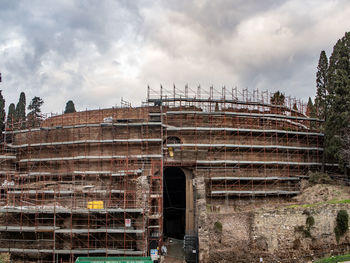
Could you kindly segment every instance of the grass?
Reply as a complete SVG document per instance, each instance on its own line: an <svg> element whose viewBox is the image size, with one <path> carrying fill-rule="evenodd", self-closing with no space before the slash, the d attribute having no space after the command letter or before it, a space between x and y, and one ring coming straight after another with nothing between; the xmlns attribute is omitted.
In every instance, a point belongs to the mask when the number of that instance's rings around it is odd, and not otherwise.
<svg viewBox="0 0 350 263"><path fill-rule="evenodd" d="M350 254L348 254L344 255L337 256L326 258L320 259L315 261L314 263L334 263L341 262L345 261L350 260Z"/></svg>
<svg viewBox="0 0 350 263"><path fill-rule="evenodd" d="M347 199L343 200L332 200L323 202L319 202L311 204L294 205L287 206L287 208L307 208L314 207L319 205L328 204L350 204L350 199Z"/></svg>

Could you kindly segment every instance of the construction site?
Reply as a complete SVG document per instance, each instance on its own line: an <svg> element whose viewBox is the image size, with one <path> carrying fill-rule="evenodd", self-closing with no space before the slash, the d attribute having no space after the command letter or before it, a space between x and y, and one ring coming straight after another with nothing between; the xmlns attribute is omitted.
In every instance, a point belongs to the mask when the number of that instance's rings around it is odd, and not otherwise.
<svg viewBox="0 0 350 263"><path fill-rule="evenodd" d="M319 171L322 166L323 142L324 135L320 131L321 120L309 117L305 103L287 96L281 106L271 102L272 93L257 90L253 91L223 88L219 90L184 87L183 91L175 87L168 90L161 88L157 92L148 87L147 97L140 107L133 107L128 104L113 108L46 116L40 124L34 127L26 123L7 123L1 153L0 253L10 253L11 257L23 262L73 262L80 256L148 256L154 248L159 250L166 238L185 240L184 253L188 262L207 262L208 242L206 219L208 210L225 209L250 202L267 202L273 199L287 199L299 194L301 180L307 178L310 171Z"/></svg>

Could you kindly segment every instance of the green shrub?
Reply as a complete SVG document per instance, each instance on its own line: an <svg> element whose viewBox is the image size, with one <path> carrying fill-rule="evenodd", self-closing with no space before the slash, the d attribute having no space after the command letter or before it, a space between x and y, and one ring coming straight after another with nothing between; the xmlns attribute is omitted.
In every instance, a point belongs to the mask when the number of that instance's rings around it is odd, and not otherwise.
<svg viewBox="0 0 350 263"><path fill-rule="evenodd" d="M315 224L315 220L314 220L313 216L309 215L306 220L306 226L296 226L295 229L296 232L302 232L305 238L310 238L312 237L311 233L311 229L314 225Z"/></svg>
<svg viewBox="0 0 350 263"><path fill-rule="evenodd" d="M312 237L310 229L304 229L304 232L303 233L305 238L312 238Z"/></svg>
<svg viewBox="0 0 350 263"><path fill-rule="evenodd" d="M340 210L337 215L336 220L336 225L334 229L334 231L336 238L337 242L339 242L341 236L342 236L347 232L348 228L349 216L346 210Z"/></svg>
<svg viewBox="0 0 350 263"><path fill-rule="evenodd" d="M319 172L309 172L309 182L312 184L328 184L332 183L332 181L328 174Z"/></svg>
<svg viewBox="0 0 350 263"><path fill-rule="evenodd" d="M315 222L314 217L310 215L309 215L306 220L306 224L307 228L312 228L310 227L314 226Z"/></svg>
<svg viewBox="0 0 350 263"><path fill-rule="evenodd" d="M216 233L222 233L222 231L223 227L221 222L217 221L214 223L214 229Z"/></svg>
<svg viewBox="0 0 350 263"><path fill-rule="evenodd" d="M303 232L304 230L304 226L302 226L298 225L300 226L295 226L294 229L295 232Z"/></svg>

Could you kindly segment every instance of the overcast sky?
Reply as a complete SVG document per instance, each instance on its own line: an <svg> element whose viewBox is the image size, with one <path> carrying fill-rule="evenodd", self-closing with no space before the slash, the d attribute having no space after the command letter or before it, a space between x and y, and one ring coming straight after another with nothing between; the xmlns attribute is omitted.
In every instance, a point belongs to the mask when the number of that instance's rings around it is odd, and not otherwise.
<svg viewBox="0 0 350 263"><path fill-rule="evenodd" d="M73 100L78 110L110 107L120 104L121 96L137 107L146 97L146 88L148 84L154 89L158 89L161 83L170 89L174 83L179 87L187 84L193 88L199 84L204 88L212 85L220 90L222 86L255 89L281 90L287 94L305 99L315 94L315 75L320 52L325 49L329 56L336 41L350 30L350 1L346 0L196 0L157 1L153 0L122 0L118 1L106 0L22 0L1 0L0 5L0 71L3 77L1 85L6 102L6 111L10 102L17 103L20 91L26 92L28 103L34 95L44 99L43 112L61 112L69 99Z"/></svg>

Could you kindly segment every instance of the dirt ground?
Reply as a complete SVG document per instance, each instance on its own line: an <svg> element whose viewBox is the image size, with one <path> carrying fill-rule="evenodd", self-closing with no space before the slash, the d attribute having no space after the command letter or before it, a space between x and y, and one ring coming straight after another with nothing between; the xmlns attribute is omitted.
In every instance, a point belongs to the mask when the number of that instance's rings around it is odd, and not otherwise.
<svg viewBox="0 0 350 263"><path fill-rule="evenodd" d="M174 239L172 238L168 238L164 243L167 249L167 255L161 259L161 263L180 263L185 262L184 257L183 245L183 240Z"/></svg>
<svg viewBox="0 0 350 263"><path fill-rule="evenodd" d="M319 184L313 186L305 188L300 195L297 196L293 198L293 200L299 203L304 204L310 204L335 200L341 200L350 199L350 187L346 186L339 185Z"/></svg>

